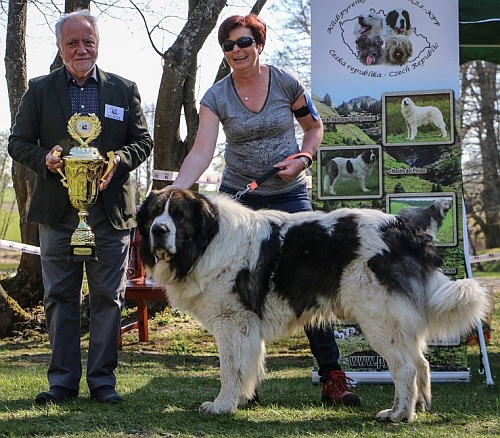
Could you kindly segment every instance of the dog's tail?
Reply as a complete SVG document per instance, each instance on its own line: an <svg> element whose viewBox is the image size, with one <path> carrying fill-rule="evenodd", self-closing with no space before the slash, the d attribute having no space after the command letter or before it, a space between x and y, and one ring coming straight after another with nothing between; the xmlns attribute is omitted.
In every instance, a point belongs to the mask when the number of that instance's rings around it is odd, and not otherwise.
<svg viewBox="0 0 500 438"><path fill-rule="evenodd" d="M470 279L464 279L451 281L443 274L440 271L435 279L438 282L437 287L428 289L428 304L427 304L429 328L429 335L432 337L448 337L463 334L473 327L475 323L485 317L489 307L488 292L476 280Z"/></svg>

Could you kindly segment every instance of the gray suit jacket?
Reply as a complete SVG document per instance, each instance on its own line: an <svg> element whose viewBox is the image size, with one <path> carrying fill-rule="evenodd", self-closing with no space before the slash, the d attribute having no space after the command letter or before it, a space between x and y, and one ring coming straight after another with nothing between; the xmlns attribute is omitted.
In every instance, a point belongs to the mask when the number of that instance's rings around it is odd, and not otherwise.
<svg viewBox="0 0 500 438"><path fill-rule="evenodd" d="M69 202L67 190L61 183L61 176L48 171L44 159L54 145L59 144L64 150L62 155L67 155L74 144L67 131L67 123L71 116L67 79L64 67L47 75L30 80L28 89L22 99L9 140L8 151L13 159L36 173L36 182L29 209L28 220L39 223L56 224L62 217ZM130 180L130 172L138 167L151 153L153 144L141 106L139 93L136 84L119 76L97 69L100 94L98 116L102 125L102 130L97 140L97 148L104 158L109 150L120 156L120 162L116 172L108 187L99 194L104 204L110 221L117 230L136 227L135 216L136 207ZM104 117L105 104L125 109L123 122Z"/></svg>

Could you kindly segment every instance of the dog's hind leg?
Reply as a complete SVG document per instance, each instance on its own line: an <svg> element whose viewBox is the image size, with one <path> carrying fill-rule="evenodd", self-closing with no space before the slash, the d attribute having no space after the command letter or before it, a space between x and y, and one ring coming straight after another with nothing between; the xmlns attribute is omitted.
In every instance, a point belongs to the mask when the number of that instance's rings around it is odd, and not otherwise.
<svg viewBox="0 0 500 438"><path fill-rule="evenodd" d="M386 361L394 383L395 394L392 408L380 411L376 416L379 421L410 421L416 418L415 411L418 390L417 379L417 368L414 362L415 352L419 351L419 346L413 334L408 331L404 332L401 329L401 322L396 324L386 321L387 328L376 327L374 324L368 324L368 327L361 325L362 330L365 336L372 346ZM392 333L388 337L387 333Z"/></svg>
<svg viewBox="0 0 500 438"><path fill-rule="evenodd" d="M414 360L417 372L416 380L417 386L417 393L416 410L424 412L426 411L430 411L431 407L431 384L429 363L424 356L423 352L426 347L425 339L422 338L420 350L415 351Z"/></svg>
<svg viewBox="0 0 500 438"><path fill-rule="evenodd" d="M235 322L230 318L223 318L213 326L213 334L217 343L219 352L221 389L214 402L205 402L200 407L200 412L208 414L225 414L235 412L238 406L244 405L255 396L255 392L259 385L264 372L265 345L260 336L259 325L251 318L243 318L241 314Z"/></svg>

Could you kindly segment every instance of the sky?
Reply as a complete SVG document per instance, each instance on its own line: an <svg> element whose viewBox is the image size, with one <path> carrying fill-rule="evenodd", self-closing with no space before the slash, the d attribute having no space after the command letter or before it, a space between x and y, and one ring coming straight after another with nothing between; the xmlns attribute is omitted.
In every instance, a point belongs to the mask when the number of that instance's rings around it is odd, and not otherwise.
<svg viewBox="0 0 500 438"><path fill-rule="evenodd" d="M97 10L91 9L98 18L100 36L99 57L97 63L103 70L112 72L137 82L143 105L156 104L157 96L162 73L162 59L152 47L145 29L144 23L137 13L125 10L117 10L109 12L114 16L99 14ZM44 17L30 2L28 13L27 48L27 60L28 78L47 74L57 51L53 29L58 17ZM182 1L182 8L175 9L175 3L162 0L152 0L148 2L155 8L156 14L143 10L144 15L148 18L151 27L157 23L160 16L162 26L166 31L154 31L153 36L156 47L161 51L168 49L185 22L183 18L186 1ZM217 42L215 32L212 32L199 56L198 102L213 82L222 57L222 52ZM0 62L0 131L4 132L10 130L10 114L4 63ZM265 10L261 14L268 26L268 39L262 59L266 63L266 55L271 53L275 41L281 38L276 30L279 26L276 16ZM254 2L238 1L239 6L226 6L219 18L219 22L233 14L247 14ZM5 22L0 26L0 51L4 58L5 50ZM168 11L164 8L168 2Z"/></svg>

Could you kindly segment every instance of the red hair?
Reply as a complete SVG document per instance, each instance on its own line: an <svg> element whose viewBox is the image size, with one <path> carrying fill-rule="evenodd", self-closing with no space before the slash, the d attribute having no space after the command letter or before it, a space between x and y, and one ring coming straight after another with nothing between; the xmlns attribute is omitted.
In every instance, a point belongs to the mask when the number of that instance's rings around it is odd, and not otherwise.
<svg viewBox="0 0 500 438"><path fill-rule="evenodd" d="M228 40L230 31L240 27L244 27L250 29L257 45L264 47L266 40L266 24L262 19L255 14L250 14L245 16L239 15L233 15L224 20L220 26L218 32L218 41L220 46L224 41Z"/></svg>

